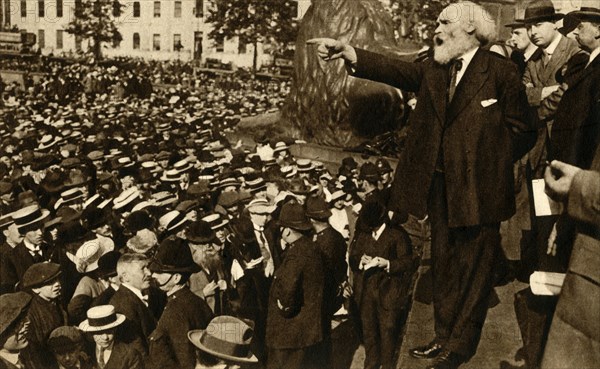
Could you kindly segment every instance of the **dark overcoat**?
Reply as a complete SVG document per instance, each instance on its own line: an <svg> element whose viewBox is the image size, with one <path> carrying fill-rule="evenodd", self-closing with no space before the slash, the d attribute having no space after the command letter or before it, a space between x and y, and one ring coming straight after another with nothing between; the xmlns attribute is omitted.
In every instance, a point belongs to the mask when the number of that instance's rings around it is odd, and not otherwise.
<svg viewBox="0 0 600 369"><path fill-rule="evenodd" d="M213 312L204 300L191 292L189 288L185 287L168 297L168 302L155 330L150 336L150 352L146 367L160 369L192 369L196 366L195 346L188 340L187 333L192 330L205 329L213 316Z"/></svg>
<svg viewBox="0 0 600 369"><path fill-rule="evenodd" d="M589 171L581 171L575 177L571 186L567 203L567 213L577 221L578 233L575 240L568 269L550 330L542 362L542 369L596 368L600 360L600 320L598 315L600 310L600 147L597 147L593 162ZM596 120L600 119L600 101L596 100L590 107L591 117Z"/></svg>
<svg viewBox="0 0 600 369"><path fill-rule="evenodd" d="M309 238L303 237L289 246L285 257L277 270L270 289L268 310L266 339L267 347L275 349L301 349L318 343L323 340L325 331L324 291L324 266L321 255L315 244ZM282 307L278 307L278 300Z"/></svg>
<svg viewBox="0 0 600 369"><path fill-rule="evenodd" d="M443 165L447 187L448 221L450 228L495 223L508 219L515 211L513 169L513 163L532 147L535 136L524 87L514 64L487 51L480 49L476 52L457 87L452 101L448 104L447 90L443 86L447 86L449 78L448 67L440 65L431 60L423 63L408 63L356 48L358 60L353 76L382 82L407 91L418 93L418 104L409 117L409 139L400 158L393 183L388 207L399 212L405 211L418 216L425 215L428 193L439 156Z"/></svg>

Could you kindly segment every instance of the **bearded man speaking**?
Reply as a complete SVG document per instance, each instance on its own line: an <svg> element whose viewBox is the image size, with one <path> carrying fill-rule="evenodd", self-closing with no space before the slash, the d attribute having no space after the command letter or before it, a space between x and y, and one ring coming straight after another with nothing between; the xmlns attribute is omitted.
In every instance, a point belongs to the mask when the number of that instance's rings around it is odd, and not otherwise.
<svg viewBox="0 0 600 369"><path fill-rule="evenodd" d="M494 284L494 269L500 249L499 224L515 212L512 164L533 146L535 135L524 87L521 83L517 69L512 63L481 48L496 38L494 19L481 7L471 2L461 2L447 6L437 18L433 59L420 63L407 63L353 47L337 40L324 38L308 40L307 44L314 44L319 57L326 61L343 59L352 76L385 83L400 89L418 93L417 104L409 119L410 130L405 150L401 155L388 204L388 211L407 211L418 216L429 214L432 232L432 266L434 285L435 338L429 344L411 350L411 355L420 358L437 358L429 368L439 369L456 368L474 356L487 312L489 297Z"/></svg>

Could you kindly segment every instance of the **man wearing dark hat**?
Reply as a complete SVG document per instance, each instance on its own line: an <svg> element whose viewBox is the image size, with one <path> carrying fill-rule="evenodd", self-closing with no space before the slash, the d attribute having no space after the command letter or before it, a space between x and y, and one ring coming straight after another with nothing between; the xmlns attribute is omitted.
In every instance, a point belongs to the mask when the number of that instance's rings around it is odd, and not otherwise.
<svg viewBox="0 0 600 369"><path fill-rule="evenodd" d="M19 233L23 236L23 240L10 252L0 262L2 265L0 272L0 288L1 292L10 292L15 291L15 287L27 269L33 264L45 261L49 261L51 257L51 248L43 241L44 222L47 218L49 214L48 210L42 209L37 205L30 205L13 213L12 216Z"/></svg>
<svg viewBox="0 0 600 369"><path fill-rule="evenodd" d="M548 131L552 125L551 121L563 93L556 79L556 75L567 63L570 58L581 51L577 42L560 34L557 23L564 15L556 13L554 6L550 0L535 0L526 7L524 21L527 27L531 41L536 46L542 49L541 57L528 62L523 78L523 82L526 86L526 90L529 104L537 110L541 128L538 133L538 139L536 145L529 154L530 163L535 174L539 177L541 176L541 166L545 157L545 146L547 141Z"/></svg>
<svg viewBox="0 0 600 369"><path fill-rule="evenodd" d="M397 346L397 340L402 324L401 319L403 310L408 302L409 290L415 265L409 235L401 228L392 228L387 222L386 208L380 203L372 202L364 205L359 217L362 225L370 232L360 232L356 236L350 256L350 266L354 273L354 295L359 310L366 355L365 362L365 368L379 368L390 369L395 367L394 358L394 353Z"/></svg>
<svg viewBox="0 0 600 369"><path fill-rule="evenodd" d="M121 254L116 251L110 251L102 256L98 261L98 268L96 272L97 278L106 288L100 295L93 299L90 305L92 307L108 304L115 292L119 289L121 282L117 272L117 264Z"/></svg>
<svg viewBox="0 0 600 369"><path fill-rule="evenodd" d="M381 173L378 167L374 164L370 162L366 162L361 166L359 175L359 179L362 180L362 191L364 191L360 193L364 203L375 201L381 202L385 204L384 200L381 196L379 186L379 182L381 179Z"/></svg>
<svg viewBox="0 0 600 369"><path fill-rule="evenodd" d="M323 261L317 245L309 238L313 228L301 205L295 202L290 202L283 205L279 218L282 239L287 245L288 250L280 266L276 271L269 295L266 342L268 353L267 369L327 368L330 361L324 341L327 332L324 305L325 278Z"/></svg>
<svg viewBox="0 0 600 369"><path fill-rule="evenodd" d="M566 214L561 215L559 222L565 218L571 223L575 223L577 234L569 239L574 242L566 277L551 324L541 363L542 369L593 368L600 360L597 348L599 340L597 319L599 295L598 288L598 267L600 258L598 252L598 210L593 203L597 203L597 171L600 166L599 130L600 120L600 57L600 3L596 0L594 6L583 6L580 10L570 13L580 21L574 32L581 47L590 53L581 70L573 76L566 78L568 87L558 107L551 140L557 156L546 171L546 189L555 199L564 201ZM548 250L559 255L567 246L558 241ZM572 147L562 143L561 139L571 142ZM593 171L580 170L572 165ZM559 228L557 241L561 233Z"/></svg>
<svg viewBox="0 0 600 369"><path fill-rule="evenodd" d="M191 274L198 272L200 268L194 261L188 245L184 240L177 238L168 238L162 242L156 254L149 267L152 272L152 276L161 290L167 294L168 301L155 330L150 336L149 366L159 369L165 369L194 368L196 361L194 347L186 336L188 331L205 328L213 317L213 313L205 301L190 291L188 284Z"/></svg>
<svg viewBox="0 0 600 369"><path fill-rule="evenodd" d="M507 43L509 43L515 50L511 53L510 58L517 66L521 75L525 72L525 69L529 60L534 59L541 56L541 50L536 45L532 43L528 35L527 26L522 19L514 19L516 20L512 23L507 24L504 26L510 28L511 36Z"/></svg>
<svg viewBox="0 0 600 369"><path fill-rule="evenodd" d="M19 369L24 367L23 364L31 364L25 358L21 358L20 352L28 346L29 327L30 323L27 317L27 311L31 301L31 296L24 292L19 292L15 293L5 294L0 296L0 326L0 369Z"/></svg>
<svg viewBox="0 0 600 369"><path fill-rule="evenodd" d="M60 305L61 289L61 284L60 279L61 273L59 265L54 263L36 263L27 269L22 278L21 285L24 290L30 291L33 297L28 313L28 317L30 321L30 345L25 351L34 363L40 367L49 367L52 363L53 357L47 345L47 341L51 332L55 329L66 324L67 324L67 314Z"/></svg>
<svg viewBox="0 0 600 369"><path fill-rule="evenodd" d="M342 307L343 299L343 292L347 278L347 266L346 259L347 245L345 240L342 235L331 226L328 221L332 213L324 199L320 197L308 197L306 204L306 214L313 226L315 233L313 240L318 247L324 262L325 284L325 293L326 328L332 327L330 323L335 313ZM326 346L330 357L331 343L331 331L326 329Z"/></svg>
<svg viewBox="0 0 600 369"><path fill-rule="evenodd" d="M216 236L209 223L201 220L190 224L185 234L191 250L193 261L202 269L190 276L190 287L193 293L201 297L205 300L216 315L219 315L223 313L227 303L225 292L227 285L223 259L220 254L221 243Z"/></svg>

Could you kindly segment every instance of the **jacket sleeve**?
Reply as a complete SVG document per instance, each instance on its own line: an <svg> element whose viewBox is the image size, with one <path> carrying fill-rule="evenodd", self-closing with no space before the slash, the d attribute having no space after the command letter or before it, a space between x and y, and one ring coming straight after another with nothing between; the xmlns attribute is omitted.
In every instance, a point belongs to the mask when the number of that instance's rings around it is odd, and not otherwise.
<svg viewBox="0 0 600 369"><path fill-rule="evenodd" d="M276 293L275 297L281 305L281 307L278 306L280 313L287 318L293 317L299 310L302 304L301 298L302 294L301 288L302 282L302 262L298 256L288 254L285 261L280 268L280 273L277 273L276 277L278 280Z"/></svg>
<svg viewBox="0 0 600 369"><path fill-rule="evenodd" d="M354 69L350 73L355 77L366 79L387 84L405 91L416 92L420 89L424 63L416 63L406 62L383 55L367 51L359 48L355 48L357 56L357 63Z"/></svg>
<svg viewBox="0 0 600 369"><path fill-rule="evenodd" d="M412 269L415 264L415 259L412 254L412 243L406 231L400 228L398 234L395 241L395 251L396 257L390 260L389 274L398 274L413 270Z"/></svg>
<svg viewBox="0 0 600 369"><path fill-rule="evenodd" d="M578 220L600 228L600 172L594 171L581 171L575 176L569 192L568 203L568 211L569 215Z"/></svg>
<svg viewBox="0 0 600 369"><path fill-rule="evenodd" d="M534 112L529 106L524 85L520 83L517 67L512 65L507 65L506 68L501 69L502 75L496 77L500 85L505 121L511 132L513 140L513 161L515 162L525 155L535 144L537 136L536 120Z"/></svg>

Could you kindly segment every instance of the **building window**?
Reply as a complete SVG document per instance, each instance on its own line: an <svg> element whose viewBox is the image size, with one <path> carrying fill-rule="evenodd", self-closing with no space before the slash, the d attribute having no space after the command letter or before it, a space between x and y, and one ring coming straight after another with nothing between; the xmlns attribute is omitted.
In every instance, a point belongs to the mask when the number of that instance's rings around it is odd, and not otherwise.
<svg viewBox="0 0 600 369"><path fill-rule="evenodd" d="M156 51L160 51L160 34L154 34L153 37L153 50Z"/></svg>
<svg viewBox="0 0 600 369"><path fill-rule="evenodd" d="M203 0L196 0L195 3L195 15L198 19L199 18L203 17L203 6L204 8Z"/></svg>
<svg viewBox="0 0 600 369"><path fill-rule="evenodd" d="M140 48L140 36L137 32L133 34L133 49L135 50L139 50Z"/></svg>
<svg viewBox="0 0 600 369"><path fill-rule="evenodd" d="M175 1L174 4L174 17L176 18L180 18L182 13L182 2L180 1Z"/></svg>
<svg viewBox="0 0 600 369"><path fill-rule="evenodd" d="M45 30L41 29L39 30L38 31L38 48L41 49L45 48Z"/></svg>
<svg viewBox="0 0 600 369"><path fill-rule="evenodd" d="M155 18L160 17L161 7L160 1L154 1L154 16Z"/></svg>
<svg viewBox="0 0 600 369"><path fill-rule="evenodd" d="M140 17L140 3L139 1L135 1L133 4L133 17Z"/></svg>
<svg viewBox="0 0 600 369"><path fill-rule="evenodd" d="M56 0L56 16L59 17L63 17L63 0Z"/></svg>
<svg viewBox="0 0 600 369"><path fill-rule="evenodd" d="M21 17L26 17L27 15L27 13L26 0L21 0L20 5L21 13Z"/></svg>
<svg viewBox="0 0 600 369"><path fill-rule="evenodd" d="M43 0L38 0L38 16L40 17L44 17L45 15L45 1Z"/></svg>
<svg viewBox="0 0 600 369"><path fill-rule="evenodd" d="M244 42L240 40L238 43L238 54L246 54L247 52L247 44Z"/></svg>
<svg viewBox="0 0 600 369"><path fill-rule="evenodd" d="M221 37L216 40L216 51L219 52L224 52L224 37Z"/></svg>
<svg viewBox="0 0 600 369"><path fill-rule="evenodd" d="M78 52L82 50L82 40L81 36L75 35L75 48Z"/></svg>
<svg viewBox="0 0 600 369"><path fill-rule="evenodd" d="M82 10L82 0L75 0L75 16L77 17L81 16Z"/></svg>
<svg viewBox="0 0 600 369"><path fill-rule="evenodd" d="M173 37L173 50L177 52L181 51L181 50L183 47L181 43L181 34L174 34Z"/></svg>
<svg viewBox="0 0 600 369"><path fill-rule="evenodd" d="M57 30L56 33L56 48L58 49L62 49L63 47L63 30Z"/></svg>

